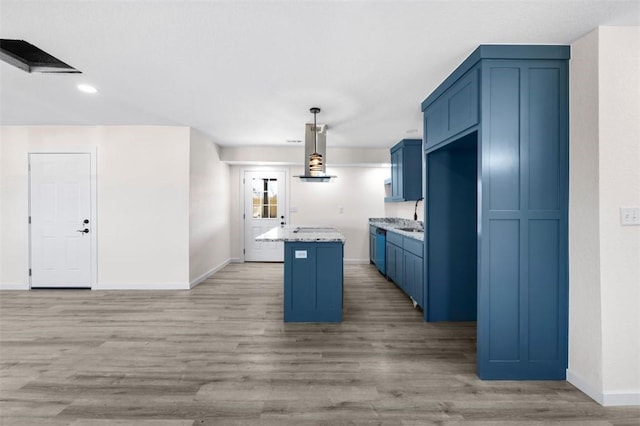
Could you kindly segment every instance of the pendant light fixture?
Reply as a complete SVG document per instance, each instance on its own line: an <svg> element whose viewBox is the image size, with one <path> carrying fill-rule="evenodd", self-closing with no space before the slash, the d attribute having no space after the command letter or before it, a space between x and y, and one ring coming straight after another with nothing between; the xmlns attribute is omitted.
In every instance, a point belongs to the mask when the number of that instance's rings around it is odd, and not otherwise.
<svg viewBox="0 0 640 426"><path fill-rule="evenodd" d="M305 142L304 167L305 174L301 175L295 176L306 182L328 182L331 178L335 178L336 176L327 175L325 170L326 162L326 133L328 126L325 124L317 124L317 114L322 110L318 107L312 107L310 110L314 117L313 123L305 123Z"/></svg>
<svg viewBox="0 0 640 426"><path fill-rule="evenodd" d="M318 132L316 116L321 110L321 109L317 107L313 107L309 110L314 116L314 123L312 131L314 136L314 150L312 154L310 154L308 160L309 164L308 168L310 176L321 176L324 174L323 161L323 156L317 152L317 134Z"/></svg>

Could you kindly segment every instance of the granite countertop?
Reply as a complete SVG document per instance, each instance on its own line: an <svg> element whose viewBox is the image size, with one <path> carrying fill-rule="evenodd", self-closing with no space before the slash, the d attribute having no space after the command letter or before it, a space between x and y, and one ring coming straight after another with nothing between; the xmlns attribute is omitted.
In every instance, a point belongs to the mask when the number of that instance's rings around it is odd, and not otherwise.
<svg viewBox="0 0 640 426"><path fill-rule="evenodd" d="M256 241L270 242L285 241L310 242L334 242L339 241L344 243L346 239L344 235L338 229L327 226L299 226L288 225L276 227L256 237Z"/></svg>
<svg viewBox="0 0 640 426"><path fill-rule="evenodd" d="M398 228L424 229L423 221L417 221L399 218L369 218L369 225L406 236L420 241L424 241L424 232L414 232L404 231Z"/></svg>

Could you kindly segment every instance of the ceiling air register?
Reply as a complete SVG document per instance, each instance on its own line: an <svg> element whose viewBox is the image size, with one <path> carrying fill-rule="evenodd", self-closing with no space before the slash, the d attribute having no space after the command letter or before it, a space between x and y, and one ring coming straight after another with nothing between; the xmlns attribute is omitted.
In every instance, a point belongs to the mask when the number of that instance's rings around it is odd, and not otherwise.
<svg viewBox="0 0 640 426"><path fill-rule="evenodd" d="M312 107L310 110L314 117L313 123L306 123L305 128L305 174L298 176L302 181L311 182L328 182L333 176L326 174L326 131L328 126L324 124L317 125L316 115L322 110L317 107Z"/></svg>

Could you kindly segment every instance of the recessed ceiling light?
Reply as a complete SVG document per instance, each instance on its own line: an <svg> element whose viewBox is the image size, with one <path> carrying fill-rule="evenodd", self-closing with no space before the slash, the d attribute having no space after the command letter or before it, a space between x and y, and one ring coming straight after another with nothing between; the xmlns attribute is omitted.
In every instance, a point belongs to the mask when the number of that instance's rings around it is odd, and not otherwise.
<svg viewBox="0 0 640 426"><path fill-rule="evenodd" d="M82 92L90 94L94 94L97 93L97 89L94 87L90 85L86 84L78 84L77 86L78 90L82 91Z"/></svg>

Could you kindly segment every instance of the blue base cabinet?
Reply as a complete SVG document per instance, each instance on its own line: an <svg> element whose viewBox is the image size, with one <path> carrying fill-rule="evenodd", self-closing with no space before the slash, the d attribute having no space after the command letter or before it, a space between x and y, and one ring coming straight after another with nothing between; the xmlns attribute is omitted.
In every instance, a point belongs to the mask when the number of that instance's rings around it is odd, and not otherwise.
<svg viewBox="0 0 640 426"><path fill-rule="evenodd" d="M387 232L386 245L386 272L387 278L397 284L402 289L404 289L403 284L403 255L404 255L402 246L403 242L403 236L389 231Z"/></svg>
<svg viewBox="0 0 640 426"><path fill-rule="evenodd" d="M455 320L454 315L473 315L470 303L474 294L477 308L477 374L482 379L535 380L566 379L568 328L568 66L571 49L567 46L482 45L474 51L423 103L425 138L425 298L429 307L439 307L438 320Z"/></svg>
<svg viewBox="0 0 640 426"><path fill-rule="evenodd" d="M412 238L404 237L403 241L404 257L404 281L405 291L414 301L418 305L424 309L425 308L423 290L423 250L424 242Z"/></svg>
<svg viewBox="0 0 640 426"><path fill-rule="evenodd" d="M376 254L376 227L372 226L369 226L369 256L370 264L375 264Z"/></svg>
<svg viewBox="0 0 640 426"><path fill-rule="evenodd" d="M343 294L343 242L291 242L285 241L284 280L284 322L342 322Z"/></svg>
<svg viewBox="0 0 640 426"><path fill-rule="evenodd" d="M392 232L388 232L386 245L387 249L387 278L392 281L414 300L417 305L424 307L423 298L423 245L422 241L411 238Z"/></svg>

